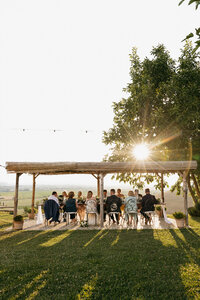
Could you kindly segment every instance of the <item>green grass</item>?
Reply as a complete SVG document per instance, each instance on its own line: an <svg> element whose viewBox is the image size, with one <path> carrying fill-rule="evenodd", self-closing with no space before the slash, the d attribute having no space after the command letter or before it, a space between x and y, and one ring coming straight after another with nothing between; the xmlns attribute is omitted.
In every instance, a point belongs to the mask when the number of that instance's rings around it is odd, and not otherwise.
<svg viewBox="0 0 200 300"><path fill-rule="evenodd" d="M200 228L200 217L191 217L189 214L189 226L195 228ZM173 215L168 215L169 218L173 218L174 219Z"/></svg>
<svg viewBox="0 0 200 300"><path fill-rule="evenodd" d="M138 231L134 230L74 231L42 231L0 232L0 299L131 299L200 299L200 218L195 220L195 228L178 230L144 230ZM5 225L1 220L0 225Z"/></svg>
<svg viewBox="0 0 200 300"><path fill-rule="evenodd" d="M6 228L12 225L13 217L14 216L6 212L0 212L0 232L4 231Z"/></svg>
<svg viewBox="0 0 200 300"><path fill-rule="evenodd" d="M30 207L31 206L32 196L32 191L19 191L19 195L18 208L20 209L26 206ZM13 202L14 192L0 192L1 196L5 198L0 201L0 202L5 205L9 206L13 206ZM42 203L42 200L47 197L51 194L51 191L49 190L36 190L35 197L35 203L39 201L39 203ZM59 195L61 192L62 191L58 191Z"/></svg>

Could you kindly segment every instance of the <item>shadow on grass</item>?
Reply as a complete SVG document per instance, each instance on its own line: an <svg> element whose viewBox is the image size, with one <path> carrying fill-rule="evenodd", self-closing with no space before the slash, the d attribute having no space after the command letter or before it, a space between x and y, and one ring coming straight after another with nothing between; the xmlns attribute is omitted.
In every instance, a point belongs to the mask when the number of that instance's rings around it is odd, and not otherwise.
<svg viewBox="0 0 200 300"><path fill-rule="evenodd" d="M196 242L197 237L198 236L194 235L194 230L192 233L191 230L186 229L183 229L179 230L170 230L170 232L173 237L178 245L179 248L182 248L182 253L183 251L188 259L188 262L192 262L197 264L200 265L199 247L199 243ZM198 238L199 240L199 235Z"/></svg>
<svg viewBox="0 0 200 300"><path fill-rule="evenodd" d="M188 230L163 230L158 231L154 230L107 230L89 231L60 231L46 231L44 235L37 232L24 232L5 240L0 245L0 272L0 283L1 299L8 299L17 295L25 297L44 299L82 299L86 294L88 299L185 299L190 295L190 289L183 279L180 267L185 268L191 261L192 255L196 265L199 260L197 250L199 246L195 235ZM164 243L165 238L169 240Z"/></svg>
<svg viewBox="0 0 200 300"><path fill-rule="evenodd" d="M199 230L199 234L195 232L192 228L187 228L187 229L190 233L191 234L197 238L200 238L200 232Z"/></svg>
<svg viewBox="0 0 200 300"><path fill-rule="evenodd" d="M196 222L198 227L199 227L200 223L200 217L190 216L190 221L191 219L190 224L191 222L194 227Z"/></svg>
<svg viewBox="0 0 200 300"><path fill-rule="evenodd" d="M12 226L13 223L11 222L9 223L7 223L0 225L0 230L3 229L7 228L8 227Z"/></svg>

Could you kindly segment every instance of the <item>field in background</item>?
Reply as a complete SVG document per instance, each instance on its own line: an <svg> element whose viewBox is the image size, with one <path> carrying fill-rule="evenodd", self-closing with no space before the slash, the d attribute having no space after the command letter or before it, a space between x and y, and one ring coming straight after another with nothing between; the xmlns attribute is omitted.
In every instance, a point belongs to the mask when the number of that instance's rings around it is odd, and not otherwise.
<svg viewBox="0 0 200 300"><path fill-rule="evenodd" d="M182 194L181 196L176 195L176 193L171 193L170 191L166 191L165 194L165 201L167 204L167 213L172 213L176 211L183 211L184 209L183 198ZM54 190L56 190L60 195L64 189L65 191L65 188L59 187L58 188L54 187L47 187L43 188L43 189L40 187L36 189L36 194L35 203L42 203L43 199L48 197L52 192ZM29 207L31 206L32 193L31 188L26 187L19 191L19 202L18 206L20 210L21 209L26 206ZM10 191L0 191L0 205L4 204L5 205L9 206L13 206L14 191ZM86 196L88 190L92 190L95 196L97 194L96 189L93 188L95 187L79 188L74 186L67 188L67 191L73 190L76 194L80 190L82 191L84 196ZM157 197L155 198L160 198L160 192L158 191L151 192ZM193 206L193 203L191 197L189 197L189 206ZM122 192L126 196L128 192L128 189L123 189ZM110 188L109 186L108 191Z"/></svg>

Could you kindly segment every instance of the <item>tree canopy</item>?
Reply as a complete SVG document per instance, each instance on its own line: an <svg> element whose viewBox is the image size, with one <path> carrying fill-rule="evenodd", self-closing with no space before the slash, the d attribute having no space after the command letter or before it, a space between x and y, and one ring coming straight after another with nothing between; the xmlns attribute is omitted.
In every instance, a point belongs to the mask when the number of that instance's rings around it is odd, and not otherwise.
<svg viewBox="0 0 200 300"><path fill-rule="evenodd" d="M129 161L134 159L132 153L134 145L140 143L144 143L148 144L151 150L151 160L185 160L196 159L200 163L200 70L199 53L192 51L194 50L191 43L187 41L177 62L171 58L169 53L162 44L152 48L150 59L146 57L143 61L139 58L136 48L133 48L130 57L131 64L130 71L130 82L124 90L129 96L113 103L114 114L113 127L106 132L104 132L103 141L106 145L111 145L111 153L104 159L112 161ZM140 188L144 186L144 178L148 183L156 179L156 187L160 188L160 177L156 174L150 174L140 175L128 173L129 174L117 174L116 179L129 183ZM195 202L200 195L200 168L195 172L188 175L188 182L191 193ZM177 188L180 193L180 179L172 189Z"/></svg>
<svg viewBox="0 0 200 300"><path fill-rule="evenodd" d="M196 39L195 43L196 45L193 51L196 51L200 46L200 27L195 29L195 34L193 33L189 33L183 41L194 37L195 35L197 39ZM200 1L198 0L189 0L188 5L195 4L195 9L199 9L198 8L200 4ZM179 2L179 6L180 5L187 0L182 0Z"/></svg>

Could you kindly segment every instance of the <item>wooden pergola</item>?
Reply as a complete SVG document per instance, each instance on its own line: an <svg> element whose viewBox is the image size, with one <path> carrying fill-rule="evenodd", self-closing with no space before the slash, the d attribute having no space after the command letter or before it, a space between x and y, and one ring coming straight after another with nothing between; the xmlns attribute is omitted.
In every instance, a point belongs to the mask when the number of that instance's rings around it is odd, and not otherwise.
<svg viewBox="0 0 200 300"><path fill-rule="evenodd" d="M75 174L92 174L97 180L97 192L100 197L100 222L102 228L103 226L103 200L104 178L106 174L115 173L153 173L159 175L161 178L161 198L164 203L163 174L172 173L178 173L183 179L184 208L186 217L186 226L188 226L188 197L187 199L188 189L186 177L189 171L197 168L197 161L132 161L130 162L42 162L7 162L6 165L7 173L16 173L16 179L14 203L14 216L17 216L19 181L19 177L23 174L31 174L33 177L32 206L32 215L34 211L35 192L36 178L40 175L52 175Z"/></svg>

